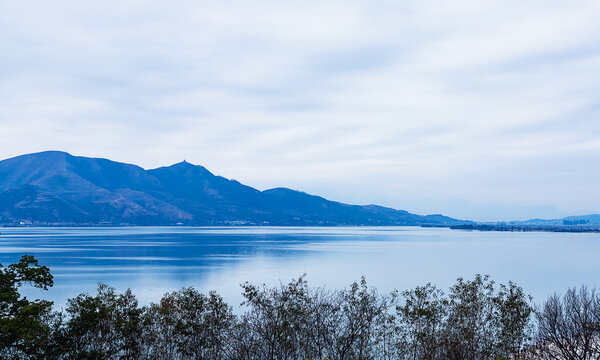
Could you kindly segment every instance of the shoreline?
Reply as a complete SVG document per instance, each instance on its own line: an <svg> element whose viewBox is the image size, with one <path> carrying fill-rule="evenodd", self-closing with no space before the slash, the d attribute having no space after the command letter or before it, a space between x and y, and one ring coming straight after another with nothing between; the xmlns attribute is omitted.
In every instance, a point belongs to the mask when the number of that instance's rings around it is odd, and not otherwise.
<svg viewBox="0 0 600 360"><path fill-rule="evenodd" d="M564 226L555 226L533 225L520 225L498 224L465 224L463 225L457 225L449 226L450 229L455 230L487 231L514 232L547 232L570 233L600 233L600 227L586 227Z"/></svg>
<svg viewBox="0 0 600 360"><path fill-rule="evenodd" d="M446 228L452 230L481 231L489 232L493 231L504 232L546 232L569 233L600 233L600 227L563 226L559 225L554 226L538 225L498 224L488 224L466 223L455 225L421 224L409 225L368 225L346 224L324 225L282 225L270 224L266 225L256 224L222 224L200 225L150 225L128 224L29 224L25 225L17 224L0 224L0 229L17 228L138 228L149 228L153 227L164 228L212 228L216 227L233 228L267 228L271 227L284 228L338 228L345 227L366 228L405 227L436 228Z"/></svg>

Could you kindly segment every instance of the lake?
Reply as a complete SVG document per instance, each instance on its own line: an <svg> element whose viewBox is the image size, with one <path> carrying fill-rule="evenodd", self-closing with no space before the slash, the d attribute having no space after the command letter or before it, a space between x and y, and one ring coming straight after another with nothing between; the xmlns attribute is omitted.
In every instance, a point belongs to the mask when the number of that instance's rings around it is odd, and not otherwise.
<svg viewBox="0 0 600 360"><path fill-rule="evenodd" d="M242 299L239 283L248 282L272 285L290 280L306 273L310 284L340 289L365 275L368 283L381 291L402 290L432 282L445 290L460 276L471 279L476 273L489 274L498 282L514 281L539 302L554 292L563 293L568 287L581 285L600 286L600 233L486 232L452 230L440 228L392 227L133 227L128 228L0 228L0 262L5 266L17 260L23 254L33 255L44 265L49 266L55 278L55 286L49 292L27 289L27 295L54 300L57 308L64 307L66 299L85 291L94 292L97 282L104 282L121 290L131 288L143 304L159 300L164 292L192 286L202 291L217 290L231 305L238 305Z"/></svg>

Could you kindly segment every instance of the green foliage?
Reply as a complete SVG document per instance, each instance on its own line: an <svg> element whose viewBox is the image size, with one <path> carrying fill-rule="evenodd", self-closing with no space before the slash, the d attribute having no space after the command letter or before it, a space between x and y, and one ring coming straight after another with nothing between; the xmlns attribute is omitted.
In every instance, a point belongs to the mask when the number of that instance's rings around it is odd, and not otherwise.
<svg viewBox="0 0 600 360"><path fill-rule="evenodd" d="M142 312L134 295L128 290L123 294L116 294L115 289L103 284L98 284L97 295L82 294L75 298L68 300L68 306L66 310L67 320L61 334L63 351L69 359L92 359L96 360L107 359L139 359L141 354Z"/></svg>
<svg viewBox="0 0 600 360"><path fill-rule="evenodd" d="M53 285L53 278L48 268L40 265L32 256L24 255L19 262L5 267L0 264L0 357L4 359L37 358L42 359L48 347L50 331L50 322L52 302L41 300L29 300L20 294L19 289L26 284L45 290Z"/></svg>
<svg viewBox="0 0 600 360"><path fill-rule="evenodd" d="M532 340L533 328L531 321L531 316L533 312L531 296L525 295L523 289L510 281L508 285L500 285L500 289L497 294L493 299L495 307L493 316L495 324L499 329L496 335L496 343L497 353L501 354L517 354Z"/></svg>
<svg viewBox="0 0 600 360"><path fill-rule="evenodd" d="M447 311L448 302L443 296L443 292L428 282L425 286L417 287L413 290L403 291L402 296L405 304L396 307L400 325L398 326L398 330L400 337L396 345L400 357L406 358L430 360L439 358L441 353L442 332L445 318Z"/></svg>
<svg viewBox="0 0 600 360"><path fill-rule="evenodd" d="M186 288L179 291L168 293L161 300L159 304L153 304L144 311L144 332L143 336L146 356L151 359L224 359L223 349L227 341L227 337L235 319L230 306L226 304L220 296L214 292L204 295L191 288Z"/></svg>
<svg viewBox="0 0 600 360"><path fill-rule="evenodd" d="M397 331L399 338L397 345L399 358L408 359L454 359L458 360L469 359L487 359L506 358L520 354L531 337L531 298L526 296L521 288L511 282L507 285L500 285L498 289L488 276L476 275L473 280L458 279L446 295L434 286L430 284L402 293L404 303L397 307L398 321Z"/></svg>
<svg viewBox="0 0 600 360"><path fill-rule="evenodd" d="M495 350L492 341L496 335L497 328L493 322L494 306L494 282L489 280L489 276L482 276L478 274L473 281L469 281L459 277L456 284L451 287L448 299L448 315L443 335L447 359L465 360L486 359L491 357Z"/></svg>

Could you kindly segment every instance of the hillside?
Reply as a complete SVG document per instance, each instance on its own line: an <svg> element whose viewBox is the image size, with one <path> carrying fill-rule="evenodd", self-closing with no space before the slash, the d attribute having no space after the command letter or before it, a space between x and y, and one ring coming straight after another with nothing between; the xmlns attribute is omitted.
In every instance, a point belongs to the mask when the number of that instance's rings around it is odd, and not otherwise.
<svg viewBox="0 0 600 360"><path fill-rule="evenodd" d="M0 162L0 224L7 225L29 224L34 225L207 225L352 225L422 225L445 226L463 223L457 220L440 215L419 216L405 211L373 205L362 206L345 204L286 188L278 188L262 191L244 185L237 181L214 175L204 167L184 162L147 171L139 166L98 158L76 157L64 152L49 151L10 158Z"/></svg>

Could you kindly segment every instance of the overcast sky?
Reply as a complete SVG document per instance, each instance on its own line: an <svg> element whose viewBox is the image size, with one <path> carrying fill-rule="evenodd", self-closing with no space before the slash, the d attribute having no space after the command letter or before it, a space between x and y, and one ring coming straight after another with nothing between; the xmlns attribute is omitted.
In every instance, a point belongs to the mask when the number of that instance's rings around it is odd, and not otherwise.
<svg viewBox="0 0 600 360"><path fill-rule="evenodd" d="M443 213L456 217L485 220L600 212L600 1L426 1L322 1L54 1L0 0L0 159L54 148L85 156L103 157L153 168L185 160L260 189L285 186L349 203L375 203L420 213Z"/></svg>

